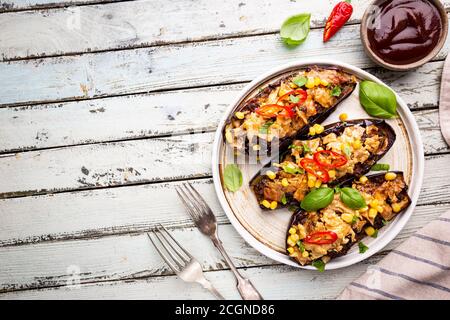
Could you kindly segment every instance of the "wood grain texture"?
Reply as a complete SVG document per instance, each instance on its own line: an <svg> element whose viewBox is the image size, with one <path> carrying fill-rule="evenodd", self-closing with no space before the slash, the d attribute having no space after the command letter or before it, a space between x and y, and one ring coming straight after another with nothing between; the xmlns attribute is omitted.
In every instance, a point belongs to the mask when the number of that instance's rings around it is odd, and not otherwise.
<svg viewBox="0 0 450 320"><path fill-rule="evenodd" d="M5 59L11 59L35 56L43 56L145 46L190 41L195 41L276 32L287 17L298 12L310 12L312 16L311 27L322 27L332 8L331 1L314 2L305 0L294 1L286 0L273 1L269 0L252 1L234 0L196 0L195 2L183 0L166 1L162 0L141 0L133 1L50 10L11 13L0 15L0 27L3 31L0 46L0 55ZM354 13L349 23L359 22L365 9L372 0L362 0L354 4ZM11 5L15 8L25 6L19 2L4 5ZM40 6L50 0L38 0ZM445 0L445 5L450 6L450 0ZM164 24L160 19L164 14Z"/></svg>
<svg viewBox="0 0 450 320"><path fill-rule="evenodd" d="M0 108L0 152L14 152L44 148L141 138L215 130L218 122L229 104L244 86L244 84L231 85L133 95L80 101L6 108ZM439 61L428 64L408 74L386 71L380 68L368 70L388 83L406 102L412 110L437 107L440 78L443 63ZM436 153L448 151L448 147L443 141L439 132L437 113L433 111L422 111L414 113L419 124L424 141L426 153Z"/></svg>
<svg viewBox="0 0 450 320"><path fill-rule="evenodd" d="M283 45L277 35L268 35L195 43L183 44L73 56L8 62L0 63L0 81L3 85L0 90L0 106L19 104L92 98L171 89L249 81L258 75L274 67L303 58L333 58L347 62L359 67L369 67L374 65L363 52L360 41L355 35L358 31L358 25L345 26L330 42L323 44L321 30L317 29L311 31L307 42L297 49L290 49ZM444 59L448 51L449 41L435 59Z"/></svg>
<svg viewBox="0 0 450 320"><path fill-rule="evenodd" d="M120 1L130 1L128 0L0 0L0 13L9 12L37 9L48 8L57 8L70 6L91 4L96 3L106 3Z"/></svg>
<svg viewBox="0 0 450 320"><path fill-rule="evenodd" d="M147 281L156 281L160 284L160 276L174 275L159 257L145 234L115 236L91 240L45 243L26 246L19 246L0 248L0 260L4 263L0 264L0 292L71 285L75 279L82 285L94 282L102 282L142 278L154 278ZM291 270L299 280L312 274L321 279L329 277L329 272L322 274L280 266L273 261L261 255L244 241L230 224L220 225L220 232L227 250L239 268L253 268L246 271L253 281L259 272L273 272L275 267L281 270ZM218 252L196 228L172 229L173 235L180 241L186 244L193 255L199 259L205 271L217 271L226 268L225 262ZM450 210L450 204L439 206L419 206L402 232L379 254L365 262L340 270L339 273L350 274L354 272L355 276L370 264L378 261L390 250L396 247L425 224L440 215L439 210ZM0 298L11 297L26 297L36 293L24 292L15 295L0 295ZM163 291L153 298L171 298L172 291ZM70 291L65 288L59 288L61 298L70 297ZM320 298L326 288L314 288L315 297ZM223 286L234 283L227 277L217 283ZM289 280L282 277L280 287L289 287ZM127 297L128 293L117 293L117 297ZM335 287L334 295L338 294L339 288ZM277 292L276 298L282 297L281 292ZM266 294L272 294L268 287ZM297 292L296 294L305 294L305 292ZM176 298L186 297L182 294ZM113 285L121 285L119 281ZM19 264L21 268L15 268Z"/></svg>

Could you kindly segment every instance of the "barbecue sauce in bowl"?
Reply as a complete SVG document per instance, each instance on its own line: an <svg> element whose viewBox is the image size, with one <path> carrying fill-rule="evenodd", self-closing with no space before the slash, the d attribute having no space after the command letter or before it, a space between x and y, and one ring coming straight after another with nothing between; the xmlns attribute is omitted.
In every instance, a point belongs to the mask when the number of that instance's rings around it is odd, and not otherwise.
<svg viewBox="0 0 450 320"><path fill-rule="evenodd" d="M390 1L378 1L375 3L379 8L376 13L370 19L367 30L367 35L371 49L379 58L388 63L396 65L404 65L416 62L428 56L438 44L441 38L443 25L441 15L436 6L429 1L425 0L394 0Z"/></svg>

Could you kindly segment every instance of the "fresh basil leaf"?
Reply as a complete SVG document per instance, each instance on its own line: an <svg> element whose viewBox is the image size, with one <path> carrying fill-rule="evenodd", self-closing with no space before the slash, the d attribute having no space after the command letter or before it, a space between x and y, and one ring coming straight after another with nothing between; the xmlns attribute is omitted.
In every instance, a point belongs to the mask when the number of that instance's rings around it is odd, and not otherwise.
<svg viewBox="0 0 450 320"><path fill-rule="evenodd" d="M351 155L351 150L349 146L347 145L345 145L343 151L344 153L347 157L348 159Z"/></svg>
<svg viewBox="0 0 450 320"><path fill-rule="evenodd" d="M333 200L334 194L334 189L326 187L321 188L315 189L308 193L304 198L301 203L301 208L307 211L316 211L323 208L327 207Z"/></svg>
<svg viewBox="0 0 450 320"><path fill-rule="evenodd" d="M340 86L336 86L332 89L331 94L331 95L337 97L341 95L342 91L341 87Z"/></svg>
<svg viewBox="0 0 450 320"><path fill-rule="evenodd" d="M307 13L297 14L286 19L282 25L280 31L280 35L283 40L286 44L294 46L294 45L298 45L304 42L308 35L310 30L310 20L311 14Z"/></svg>
<svg viewBox="0 0 450 320"><path fill-rule="evenodd" d="M269 133L269 130L270 126L275 122L271 121L267 121L267 122L263 124L259 130L260 133L267 134Z"/></svg>
<svg viewBox="0 0 450 320"><path fill-rule="evenodd" d="M298 77L292 80L294 84L295 84L299 87L303 87L307 82L307 78L302 76L303 77Z"/></svg>
<svg viewBox="0 0 450 320"><path fill-rule="evenodd" d="M360 102L363 107L368 114L374 117L388 119L396 116L397 103L395 94L390 89L385 86L376 83L368 80L360 82L360 87L359 94Z"/></svg>
<svg viewBox="0 0 450 320"><path fill-rule="evenodd" d="M366 252L366 251L370 248L363 243L364 242L359 242L358 245L359 249L359 253L362 254Z"/></svg>
<svg viewBox="0 0 450 320"><path fill-rule="evenodd" d="M358 216L356 215L354 215L352 219L351 224L353 224L357 222L358 220Z"/></svg>
<svg viewBox="0 0 450 320"><path fill-rule="evenodd" d="M288 163L290 164L285 164L281 165L281 167L286 173L293 174L301 174L305 171L296 165L292 163Z"/></svg>
<svg viewBox="0 0 450 320"><path fill-rule="evenodd" d="M388 164L376 164L371 167L371 171L389 171L390 167L390 165Z"/></svg>
<svg viewBox="0 0 450 320"><path fill-rule="evenodd" d="M281 201L282 204L285 205L287 204L287 201L286 194L283 194Z"/></svg>
<svg viewBox="0 0 450 320"><path fill-rule="evenodd" d="M287 148L292 149L299 150L303 150L303 147L301 146L296 145L292 144Z"/></svg>
<svg viewBox="0 0 450 320"><path fill-rule="evenodd" d="M378 229L375 229L375 232L370 236L373 238L377 238L378 234Z"/></svg>
<svg viewBox="0 0 450 320"><path fill-rule="evenodd" d="M302 253L306 250L305 249L303 242L300 240L298 241L297 242L297 246L298 246L301 253Z"/></svg>
<svg viewBox="0 0 450 320"><path fill-rule="evenodd" d="M228 190L232 192L236 192L242 185L243 179L242 174L239 168L236 164L229 164L225 167L224 174L224 182L225 186Z"/></svg>
<svg viewBox="0 0 450 320"><path fill-rule="evenodd" d="M311 150L307 144L303 144L303 148L305 153L307 153L311 152Z"/></svg>
<svg viewBox="0 0 450 320"><path fill-rule="evenodd" d="M325 263L323 261L319 259L320 260L316 260L312 262L312 264L319 272L323 272L325 269Z"/></svg>
<svg viewBox="0 0 450 320"><path fill-rule="evenodd" d="M343 203L350 208L356 210L356 209L360 209L366 206L366 203L364 199L360 193L355 189L349 187L345 187L340 189L340 198Z"/></svg>
<svg viewBox="0 0 450 320"><path fill-rule="evenodd" d="M289 98L290 102L294 103L298 103L300 99L298 96L290 95Z"/></svg>

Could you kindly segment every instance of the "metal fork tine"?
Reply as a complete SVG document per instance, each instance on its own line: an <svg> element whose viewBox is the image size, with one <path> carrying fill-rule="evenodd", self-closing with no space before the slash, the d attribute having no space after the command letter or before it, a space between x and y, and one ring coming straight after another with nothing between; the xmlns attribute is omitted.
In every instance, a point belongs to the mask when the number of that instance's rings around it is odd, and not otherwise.
<svg viewBox="0 0 450 320"><path fill-rule="evenodd" d="M168 241L164 236L159 229L156 230L158 231L154 233L167 253L168 253L172 260L177 264L179 268L183 269L185 266L185 262L180 260L171 244Z"/></svg>
<svg viewBox="0 0 450 320"><path fill-rule="evenodd" d="M200 204L199 203L195 196L189 189L185 183L182 184L183 188L188 195L189 200L190 199L193 206L196 210L198 213L199 217L203 216L205 213L205 211L202 205Z"/></svg>
<svg viewBox="0 0 450 320"><path fill-rule="evenodd" d="M210 209L208 205L205 200L192 185L188 182L189 183L186 183L192 191L194 193L194 197L193 197L203 208L205 212L205 213L209 213Z"/></svg>
<svg viewBox="0 0 450 320"><path fill-rule="evenodd" d="M156 243L156 241L152 239L150 233L147 233L148 236L150 240L159 254L162 258L172 270L175 273L179 273L180 271L172 262L162 251ZM159 241L159 238L158 239Z"/></svg>
<svg viewBox="0 0 450 320"><path fill-rule="evenodd" d="M165 240L169 243L170 246L170 242L167 238L167 236L175 243L177 247L171 246L186 263L189 263L190 258L192 258L192 257L181 245L168 231L163 225L159 224L160 228L165 232L163 233L161 232L162 235L166 234ZM183 255L184 253L184 257Z"/></svg>
<svg viewBox="0 0 450 320"><path fill-rule="evenodd" d="M198 213L194 211L194 210L190 204L189 205L188 197L183 190L179 187L178 188L177 186L176 191L178 194L191 217L194 221L197 221L200 217Z"/></svg>

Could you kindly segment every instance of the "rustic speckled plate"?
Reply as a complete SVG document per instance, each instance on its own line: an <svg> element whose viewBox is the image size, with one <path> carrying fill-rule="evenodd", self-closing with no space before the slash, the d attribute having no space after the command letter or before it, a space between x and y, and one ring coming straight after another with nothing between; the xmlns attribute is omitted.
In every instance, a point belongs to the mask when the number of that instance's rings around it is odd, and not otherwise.
<svg viewBox="0 0 450 320"><path fill-rule="evenodd" d="M289 265L306 269L315 269L310 266L301 267L285 254L285 236L291 214L286 208L274 211L265 211L261 210L249 186L249 181L262 166L254 164L239 164L243 175L243 185L240 190L234 193L228 191L224 188L222 179L223 169L228 163L233 163L232 150L224 143L222 134L225 123L230 116L234 114L234 110L249 98L256 94L259 88L301 68L313 65L339 67L362 80L369 80L383 84L380 80L372 75L351 65L332 60L303 60L296 63L288 64L273 70L257 78L244 88L241 93L229 107L219 125L217 130L213 147L212 165L214 184L220 203L232 224L244 239L259 252L279 262ZM376 239L370 238L364 239L364 243L368 245L370 249L363 254L359 254L356 245L344 256L332 260L326 265L327 270L340 268L351 265L369 257L383 248L400 232L409 219L415 207L419 194L423 178L424 164L423 147L418 127L412 114L403 100L397 94L398 110L399 118L387 121L393 127L397 135L397 139L390 151L381 159L380 163L389 163L392 170L399 170L405 172L405 178L409 186L409 194L412 200L412 204L408 209L386 226L381 229ZM370 118L360 105L358 96L359 86L349 97L339 105L337 109L323 124L337 122L339 114L345 111L349 115L349 119Z"/></svg>

